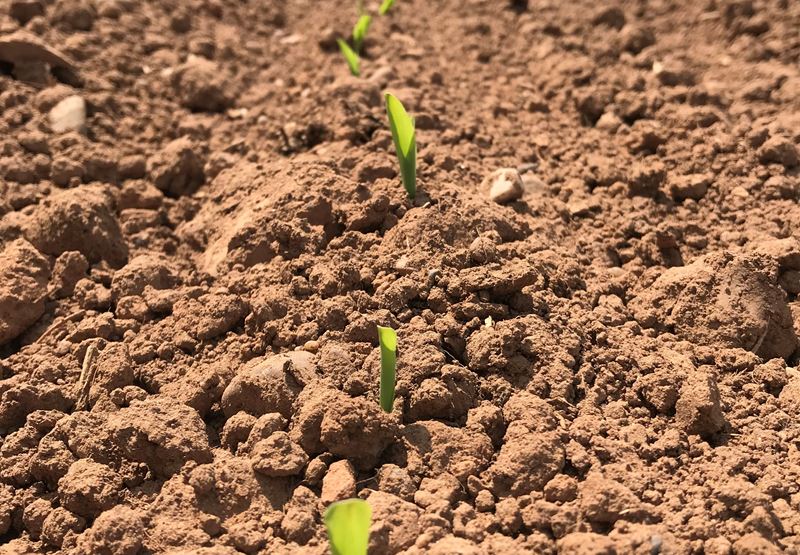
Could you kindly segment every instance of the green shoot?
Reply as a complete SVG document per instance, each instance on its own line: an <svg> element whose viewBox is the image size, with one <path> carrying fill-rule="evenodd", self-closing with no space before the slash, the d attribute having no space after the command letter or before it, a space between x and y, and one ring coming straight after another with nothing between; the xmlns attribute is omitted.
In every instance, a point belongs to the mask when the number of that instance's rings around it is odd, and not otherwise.
<svg viewBox="0 0 800 555"><path fill-rule="evenodd" d="M386 15L386 14L391 8L394 4L396 0L383 0L383 1L380 6L379 11L380 15Z"/></svg>
<svg viewBox="0 0 800 555"><path fill-rule="evenodd" d="M380 406L386 413L391 413L393 407L395 394L397 338L395 330L389 327L377 326L381 355L380 398Z"/></svg>
<svg viewBox="0 0 800 555"><path fill-rule="evenodd" d="M332 503L326 510L324 519L328 534L332 555L366 555L369 541L369 529L371 525L371 507L365 500L354 498Z"/></svg>
<svg viewBox="0 0 800 555"><path fill-rule="evenodd" d="M353 44L355 52L360 53L365 38L371 22L371 16L365 14L360 16L352 31Z"/></svg>
<svg viewBox="0 0 800 555"><path fill-rule="evenodd" d="M342 53L346 60L351 73L357 77L360 75L360 60L359 56L347 43L347 42L341 39L337 39L337 42Z"/></svg>
<svg viewBox="0 0 800 555"><path fill-rule="evenodd" d="M408 194L409 198L414 199L416 194L416 155L415 122L407 113L403 105L396 97L388 93L385 95L387 112L390 124L393 140L396 148L403 184Z"/></svg>

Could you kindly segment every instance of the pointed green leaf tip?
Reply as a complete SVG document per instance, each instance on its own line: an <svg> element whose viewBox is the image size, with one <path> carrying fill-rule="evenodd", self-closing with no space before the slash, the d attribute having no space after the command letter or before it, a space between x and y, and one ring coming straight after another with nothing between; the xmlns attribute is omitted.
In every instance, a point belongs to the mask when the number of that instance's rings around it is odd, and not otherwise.
<svg viewBox="0 0 800 555"><path fill-rule="evenodd" d="M380 6L379 11L380 15L385 15L391 8L394 4L396 0L383 0L383 1Z"/></svg>
<svg viewBox="0 0 800 555"><path fill-rule="evenodd" d="M409 116L401 102L394 96L388 93L385 95L387 112L392 134L398 157L403 183L409 197L413 199L416 194L416 155L415 124L413 119Z"/></svg>
<svg viewBox="0 0 800 555"><path fill-rule="evenodd" d="M391 413L393 408L394 403L396 379L396 362L397 336L395 330L389 327L377 326L381 355L380 398L380 404L382 409L387 413Z"/></svg>
<svg viewBox="0 0 800 555"><path fill-rule="evenodd" d="M414 141L415 129L413 119L409 116L402 103L396 97L389 93L385 95L388 114L393 135L396 144L401 153L404 157L408 157Z"/></svg>
<svg viewBox="0 0 800 555"><path fill-rule="evenodd" d="M397 346L397 336L395 330L389 327L377 326L379 337L379 341L381 346L393 352L396 352Z"/></svg>
<svg viewBox="0 0 800 555"><path fill-rule="evenodd" d="M347 43L347 42L341 39L337 39L337 42L342 53L346 60L352 75L356 76L360 76L360 59L358 55Z"/></svg>
<svg viewBox="0 0 800 555"><path fill-rule="evenodd" d="M354 50L360 53L364 41L372 19L370 15L361 15L358 20L353 29L352 35L353 39Z"/></svg>
<svg viewBox="0 0 800 555"><path fill-rule="evenodd" d="M367 555L367 551L369 539L369 530L371 523L371 507L367 502L361 499L354 498L334 503L329 506L325 512L324 519L328 533L332 555Z"/></svg>

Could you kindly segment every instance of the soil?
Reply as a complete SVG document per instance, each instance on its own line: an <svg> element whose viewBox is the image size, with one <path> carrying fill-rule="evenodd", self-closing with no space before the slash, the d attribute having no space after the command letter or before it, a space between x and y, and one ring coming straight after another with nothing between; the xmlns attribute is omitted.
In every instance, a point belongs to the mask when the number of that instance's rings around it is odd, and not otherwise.
<svg viewBox="0 0 800 555"><path fill-rule="evenodd" d="M360 495L373 507L370 554L800 554L800 205L800 3L792 0L572 0L398 0L388 15L375 17L364 45L361 79L351 76L334 42L356 22L356 7L331 0L257 1L5 0L0 15L0 553L139 554L327 553L322 512L332 501ZM391 90L416 118L420 196L411 203L401 185L381 94ZM399 337L397 400L391 415L379 410L377 325L393 326Z"/></svg>

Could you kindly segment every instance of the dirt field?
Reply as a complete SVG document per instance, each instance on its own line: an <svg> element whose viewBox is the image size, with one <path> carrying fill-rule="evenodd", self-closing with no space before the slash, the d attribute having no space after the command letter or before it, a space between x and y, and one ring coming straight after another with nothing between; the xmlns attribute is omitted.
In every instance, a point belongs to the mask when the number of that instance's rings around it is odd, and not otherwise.
<svg viewBox="0 0 800 555"><path fill-rule="evenodd" d="M363 52L361 78L352 77L336 45L357 19L355 2L327 0L4 0L0 5L0 554L327 554L322 512L332 501L360 495L373 507L370 554L800 554L800 299L800 3L795 0L572 0L399 0L385 17L367 0L373 20ZM417 119L419 196L412 204L401 187L382 92L392 91ZM377 324L394 327L399 337L397 403L391 415L379 410ZM504 168L507 188L498 200L494 172Z"/></svg>

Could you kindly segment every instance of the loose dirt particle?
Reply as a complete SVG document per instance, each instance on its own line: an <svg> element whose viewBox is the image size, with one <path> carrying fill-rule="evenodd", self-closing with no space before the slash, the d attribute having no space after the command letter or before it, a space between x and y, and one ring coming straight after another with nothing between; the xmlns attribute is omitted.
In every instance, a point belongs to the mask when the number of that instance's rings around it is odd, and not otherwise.
<svg viewBox="0 0 800 555"><path fill-rule="evenodd" d="M71 465L67 473L59 482L60 501L62 506L75 514L88 518L95 518L102 512L115 506L119 499L119 493L123 486L122 478L108 466L96 463L88 459L81 459Z"/></svg>
<svg viewBox="0 0 800 555"><path fill-rule="evenodd" d="M167 144L162 151L150 158L147 163L147 171L155 186L169 195L176 197L192 193L206 181L203 168L204 163L195 151L195 147L190 139L186 137L182 137Z"/></svg>
<svg viewBox="0 0 800 555"><path fill-rule="evenodd" d="M668 270L647 290L641 292L630 304L636 318L642 325L662 330L670 329L685 339L713 342L722 346L751 350L766 358L787 357L795 350L797 343L784 293L777 285L777 262L766 257L737 255L722 252L712 254L687 266Z"/></svg>
<svg viewBox="0 0 800 555"><path fill-rule="evenodd" d="M232 98L230 94L229 85L226 81L224 75L218 65L211 61L203 58L192 56L187 62L176 69L172 76L172 82L182 106L194 111L220 112L232 106Z"/></svg>
<svg viewBox="0 0 800 555"><path fill-rule="evenodd" d="M111 511L106 511L97 518L89 529L79 536L77 543L77 549L86 553L96 553L100 555L136 555L141 551L145 534L145 523L140 513L132 509L124 507L119 507Z"/></svg>
<svg viewBox="0 0 800 555"><path fill-rule="evenodd" d="M60 548L68 541L72 544L76 535L81 533L86 528L86 520L62 507L58 507L52 510L45 519L42 526L41 537L45 543L54 547Z"/></svg>
<svg viewBox="0 0 800 555"><path fill-rule="evenodd" d="M322 502L329 503L349 498L354 497L356 493L356 476L353 468L349 461L344 460L334 462L330 465L323 479L320 498Z"/></svg>
<svg viewBox="0 0 800 555"><path fill-rule="evenodd" d="M523 422L513 422L508 428L503 439L503 445L495 461L488 469L488 478L491 484L491 489L494 494L500 497L509 495L518 496L541 490L564 466L564 448L560 440L553 434L534 434Z"/></svg>
<svg viewBox="0 0 800 555"><path fill-rule="evenodd" d="M291 417L293 404L302 389L302 382L298 381L293 370L291 359L283 354L265 359L251 361L234 378L226 388L222 395L221 404L226 414L230 416L241 411L257 416L267 413L279 413L287 418Z"/></svg>
<svg viewBox="0 0 800 555"><path fill-rule="evenodd" d="M722 429L725 423L725 419L720 404L720 397L716 381L712 375L706 372L698 370L689 374L681 389L680 395L676 404L676 420L683 430L690 434L698 434L707 438Z"/></svg>
<svg viewBox="0 0 800 555"><path fill-rule="evenodd" d="M196 411L180 403L161 397L152 397L140 402L133 402L130 406L112 414L108 420L108 426L113 440L126 458L146 464L157 475L167 477L180 470L187 461L208 462L212 457L205 428Z"/></svg>
<svg viewBox="0 0 800 555"><path fill-rule="evenodd" d="M284 432L278 431L268 437L255 443L251 451L251 459L253 463L253 468L258 472L266 476L273 477L292 476L300 474L308 461L308 457L301 447L291 441L288 434Z"/></svg>
<svg viewBox="0 0 800 555"><path fill-rule="evenodd" d="M50 276L50 263L27 241L21 239L7 245L0 253L0 345L6 343L23 332L43 314L45 309L46 283Z"/></svg>
<svg viewBox="0 0 800 555"><path fill-rule="evenodd" d="M120 267L127 261L128 250L113 211L112 200L106 188L91 186L83 186L78 188L59 192L52 195L42 204L37 207L25 228L25 236L37 249L46 254L56 256L68 251L80 251L92 265L103 259L113 267Z"/></svg>

